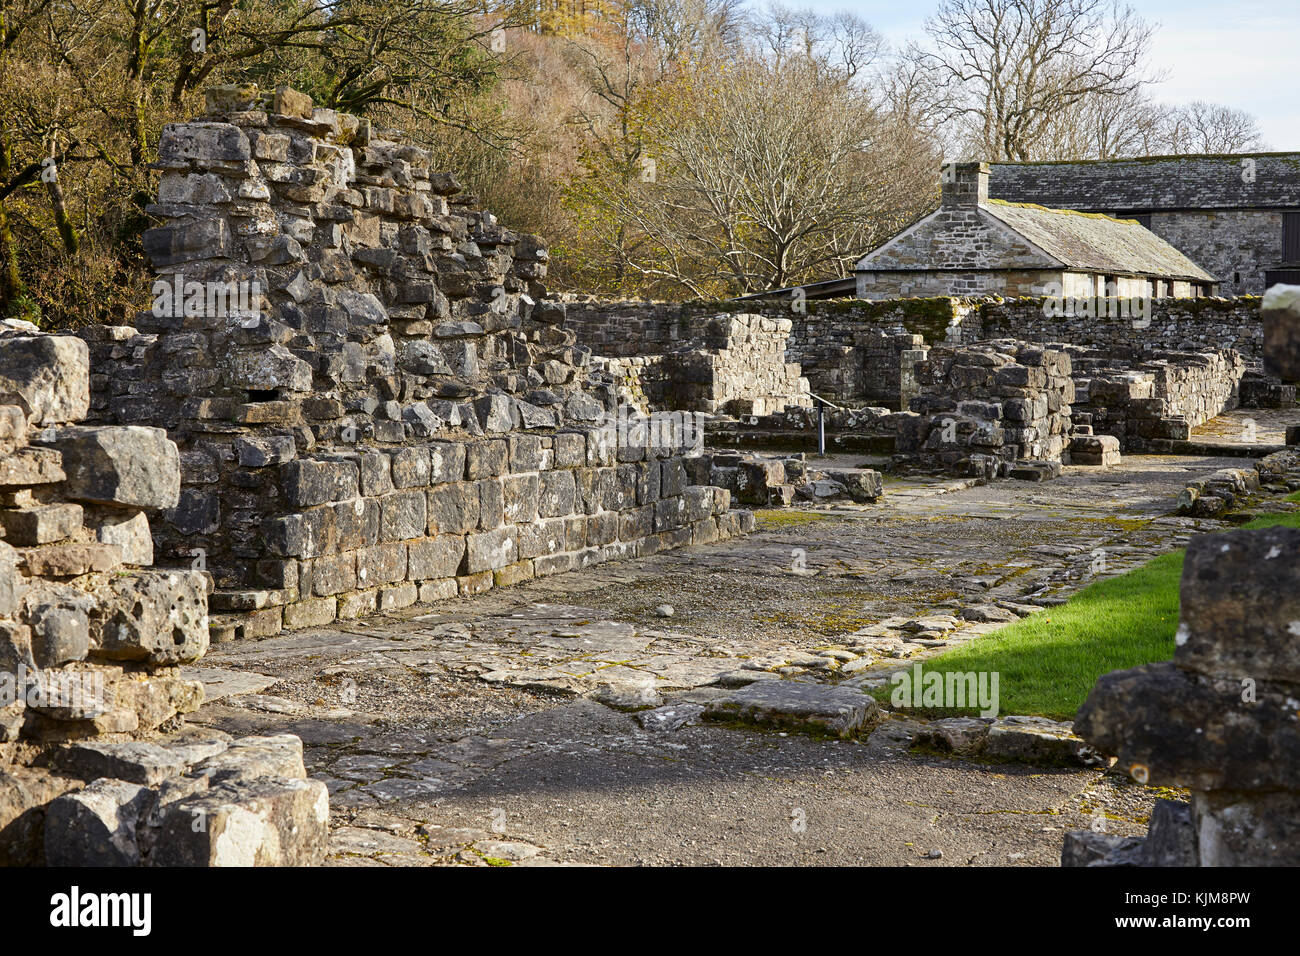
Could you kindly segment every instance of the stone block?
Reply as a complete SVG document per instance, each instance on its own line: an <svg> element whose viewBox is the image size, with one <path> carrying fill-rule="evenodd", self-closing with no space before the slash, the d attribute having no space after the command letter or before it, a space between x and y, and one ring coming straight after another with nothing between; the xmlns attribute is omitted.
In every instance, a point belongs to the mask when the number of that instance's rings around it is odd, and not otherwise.
<svg viewBox="0 0 1300 956"><path fill-rule="evenodd" d="M396 542L359 550L356 554L356 574L358 587L369 588L397 583L406 580L408 565L408 545L402 542ZM421 541L429 539L421 537Z"/></svg>
<svg viewBox="0 0 1300 956"><path fill-rule="evenodd" d="M20 407L31 427L80 421L90 413L89 349L85 341L74 336L34 335L6 337L0 350L0 404Z"/></svg>
<svg viewBox="0 0 1300 956"><path fill-rule="evenodd" d="M421 581L453 577L458 572L465 554L466 546L464 537L454 534L443 534L412 541L408 548L408 578L413 581Z"/></svg>
<svg viewBox="0 0 1300 956"><path fill-rule="evenodd" d="M430 484L431 471L429 449L424 447L409 447L393 452L390 465L390 478L393 486L398 489L423 488Z"/></svg>
<svg viewBox="0 0 1300 956"><path fill-rule="evenodd" d="M883 717L879 705L872 697L854 688L779 680L755 682L708 701L704 714L705 719L733 721L841 737L851 737L873 727Z"/></svg>
<svg viewBox="0 0 1300 956"><path fill-rule="evenodd" d="M45 544L67 539L81 529L83 522L83 509L79 504L63 503L0 511L0 525L4 530L6 540L12 545L29 546Z"/></svg>
<svg viewBox="0 0 1300 956"><path fill-rule="evenodd" d="M468 534L466 540L467 549L465 563L465 572L470 575L498 569L514 563L517 559L517 530L511 526L493 530Z"/></svg>
<svg viewBox="0 0 1300 956"><path fill-rule="evenodd" d="M294 508L304 508L329 502L346 501L357 497L359 492L359 474L357 465L354 461L300 459L286 464L281 468L280 481L287 503Z"/></svg>
<svg viewBox="0 0 1300 956"><path fill-rule="evenodd" d="M497 439L472 443L466 446L466 464L465 477L471 481L503 475L507 472L509 459L507 441Z"/></svg>
<svg viewBox="0 0 1300 956"><path fill-rule="evenodd" d="M477 482L457 482L431 487L427 495L427 533L431 535L446 534L463 534L478 528L480 519L480 495Z"/></svg>
<svg viewBox="0 0 1300 956"><path fill-rule="evenodd" d="M116 547L121 551L123 563L144 567L151 566L154 562L153 540L147 515L142 511L138 511L128 517L121 517L116 514L107 515L102 518L96 530L97 540L104 544Z"/></svg>
<svg viewBox="0 0 1300 956"><path fill-rule="evenodd" d="M62 795L51 802L46 810L44 833L45 862L48 867L133 867L141 864L140 836L139 829L153 798L152 792L145 787L119 779L97 779L82 790Z"/></svg>
<svg viewBox="0 0 1300 956"><path fill-rule="evenodd" d="M1181 584L1181 611L1174 658L1179 667L1214 677L1300 684L1300 535L1300 529L1277 527L1194 537L1188 545Z"/></svg>
<svg viewBox="0 0 1300 956"><path fill-rule="evenodd" d="M328 848L328 791L323 783L313 780L265 777L254 781L213 785L200 794L175 801L159 809L158 836L147 864L151 866L247 867L252 866L314 866L322 864Z"/></svg>
<svg viewBox="0 0 1300 956"><path fill-rule="evenodd" d="M502 483L504 514L504 521L509 524L527 524L537 520L539 505L539 479L537 474L525 474L506 477Z"/></svg>
<svg viewBox="0 0 1300 956"><path fill-rule="evenodd" d="M381 509L381 540L387 542L423 537L429 525L426 493L418 490L392 493L380 499Z"/></svg>
<svg viewBox="0 0 1300 956"><path fill-rule="evenodd" d="M265 438L255 437L240 437L234 442L238 461L241 466L257 468L281 464L293 460L296 456L296 445L292 436L270 436Z"/></svg>
<svg viewBox="0 0 1300 956"><path fill-rule="evenodd" d="M311 553L302 556L317 556L337 549L346 551L374 546L380 539L381 507L380 500L372 498L357 498L350 501L346 501L327 506L323 509L313 509L305 514L314 514L316 510L329 510L333 512L332 526L325 531L325 538L318 543L324 545L317 550L307 547ZM316 523L310 520L304 523L313 533L313 543L317 543L314 533Z"/></svg>
<svg viewBox="0 0 1300 956"><path fill-rule="evenodd" d="M111 660L140 661L156 666L169 666L197 661L208 649L207 584L205 576L198 571L142 571L130 576L112 578L96 591L96 605L89 616L92 657Z"/></svg>
<svg viewBox="0 0 1300 956"><path fill-rule="evenodd" d="M459 482L467 478L467 449L478 445L469 445L459 442L443 442L430 444L429 451L431 466L429 484L436 484L448 482ZM495 449L490 451L486 450L480 454L489 459L500 452ZM476 466L476 471L481 467L492 467L494 463L481 461Z"/></svg>
<svg viewBox="0 0 1300 956"><path fill-rule="evenodd" d="M139 426L74 426L59 429L47 440L60 452L65 475L63 490L71 499L147 509L167 509L176 507L180 497L180 456L177 448L163 429Z"/></svg>
<svg viewBox="0 0 1300 956"><path fill-rule="evenodd" d="M21 448L11 454L0 456L0 490L7 488L17 488L63 481L66 476L61 466L61 454L53 449L41 448Z"/></svg>

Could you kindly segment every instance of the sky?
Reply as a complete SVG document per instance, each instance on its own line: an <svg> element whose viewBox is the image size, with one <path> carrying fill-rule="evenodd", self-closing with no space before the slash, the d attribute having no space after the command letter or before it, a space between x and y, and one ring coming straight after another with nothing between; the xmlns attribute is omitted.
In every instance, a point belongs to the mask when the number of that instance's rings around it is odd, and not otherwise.
<svg viewBox="0 0 1300 956"><path fill-rule="evenodd" d="M1151 91L1155 99L1171 104L1201 99L1245 110L1257 116L1266 143L1274 150L1300 150L1300 0L1245 0L1128 0L1140 17L1157 26L1152 53L1152 65L1167 74L1167 79ZM917 0L914 6L880 0L785 0L785 6L800 8L807 6L825 14L847 9L866 20L896 46L922 34L924 21L938 6L939 0Z"/></svg>

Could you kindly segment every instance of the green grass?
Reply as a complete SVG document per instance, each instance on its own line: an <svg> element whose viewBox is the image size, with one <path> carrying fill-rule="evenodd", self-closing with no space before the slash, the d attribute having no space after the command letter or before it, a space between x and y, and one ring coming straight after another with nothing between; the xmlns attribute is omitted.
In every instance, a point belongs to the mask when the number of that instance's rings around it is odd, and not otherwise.
<svg viewBox="0 0 1300 956"><path fill-rule="evenodd" d="M1300 503L1300 490L1287 496L1285 500L1289 502Z"/></svg>
<svg viewBox="0 0 1300 956"><path fill-rule="evenodd" d="M1129 572L1091 584L1072 596L1064 605L1046 609L923 663L923 672L998 672L1000 713L1071 719L1101 674L1172 658L1179 613L1179 590L1184 554L1181 550L1160 556ZM1300 511L1261 517L1243 525L1244 529L1282 525L1300 528ZM975 709L928 711L931 715L975 714ZM874 693L886 701L892 687L885 686Z"/></svg>

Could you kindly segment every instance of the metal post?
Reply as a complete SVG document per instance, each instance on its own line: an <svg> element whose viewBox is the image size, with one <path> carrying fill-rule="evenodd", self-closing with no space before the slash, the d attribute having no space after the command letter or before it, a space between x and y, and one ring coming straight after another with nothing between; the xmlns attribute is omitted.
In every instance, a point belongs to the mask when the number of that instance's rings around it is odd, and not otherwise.
<svg viewBox="0 0 1300 956"><path fill-rule="evenodd" d="M821 458L825 456L825 432L824 423L825 405L819 401L818 406L818 454Z"/></svg>

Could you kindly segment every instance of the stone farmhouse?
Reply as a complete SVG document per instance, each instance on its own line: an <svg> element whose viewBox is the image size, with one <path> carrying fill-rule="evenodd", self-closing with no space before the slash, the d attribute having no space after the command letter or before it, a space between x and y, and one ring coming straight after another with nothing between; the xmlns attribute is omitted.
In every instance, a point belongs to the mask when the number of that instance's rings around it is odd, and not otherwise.
<svg viewBox="0 0 1300 956"><path fill-rule="evenodd" d="M1224 295L1260 295L1274 284L1300 282L1300 152L1227 155L1148 157L1101 161L991 164L988 195L1009 202L1038 204L1135 219L1213 274Z"/></svg>
<svg viewBox="0 0 1300 956"><path fill-rule="evenodd" d="M980 296L993 294L1012 297L1053 293L1079 299L1103 295L1193 298L1216 293L1215 277L1137 221L1102 214L989 198L990 166L985 162L950 164L944 168L940 207L856 262L857 297L874 300L913 296Z"/></svg>

